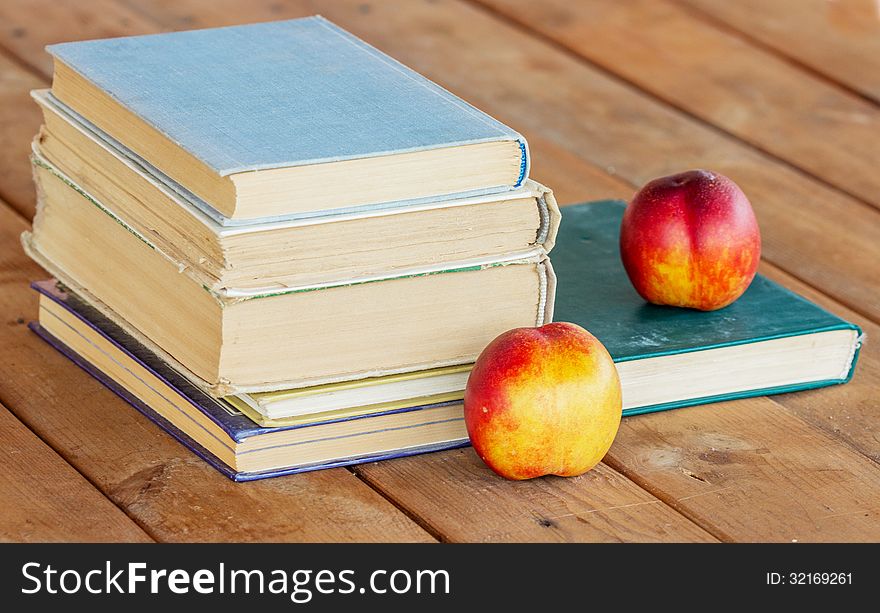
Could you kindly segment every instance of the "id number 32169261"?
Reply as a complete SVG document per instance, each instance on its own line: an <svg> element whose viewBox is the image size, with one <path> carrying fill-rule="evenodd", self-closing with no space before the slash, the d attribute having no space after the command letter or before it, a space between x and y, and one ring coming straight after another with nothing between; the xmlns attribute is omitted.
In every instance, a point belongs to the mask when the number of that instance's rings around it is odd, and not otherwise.
<svg viewBox="0 0 880 613"><path fill-rule="evenodd" d="M790 572L786 573L772 572L766 572L766 581L767 585L852 585L853 579L851 572Z"/></svg>

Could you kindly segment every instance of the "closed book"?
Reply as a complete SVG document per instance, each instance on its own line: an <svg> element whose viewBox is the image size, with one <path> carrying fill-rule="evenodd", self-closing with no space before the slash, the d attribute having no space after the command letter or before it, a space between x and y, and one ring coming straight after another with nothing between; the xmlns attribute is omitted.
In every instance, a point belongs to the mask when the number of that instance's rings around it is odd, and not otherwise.
<svg viewBox="0 0 880 613"><path fill-rule="evenodd" d="M309 18L202 30L58 44L47 47L56 62L50 99L56 104L109 136L175 186L179 185L227 218L246 219L371 207L460 194L471 195L499 192L518 187L528 177L529 157L524 137L324 18Z"/></svg>
<svg viewBox="0 0 880 613"><path fill-rule="evenodd" d="M619 256L619 231L625 202L607 201L565 207L553 260L558 282L554 319L579 324L594 334L607 348L615 362L621 379L624 414L628 415L758 395L766 395L844 383L852 377L863 337L859 328L759 274L744 294L730 306L711 312L648 304L633 290Z"/></svg>
<svg viewBox="0 0 880 613"><path fill-rule="evenodd" d="M31 324L32 330L225 475L237 481L245 481L317 469L378 460L461 446L468 442L460 402L437 402L426 405L376 411L366 415L320 414L283 427L264 427L256 424L234 406L209 396L98 311L56 286L53 281L33 284L40 295L39 321Z"/></svg>
<svg viewBox="0 0 880 613"><path fill-rule="evenodd" d="M519 188L497 194L454 198L365 211L222 224L205 206L198 206L166 185L108 141L52 104L43 92L33 92L44 111L44 126L33 145L33 161L98 203L106 203L123 222L198 276L203 284L215 290L257 288L261 286L292 286L400 272L446 260L464 263L540 247L551 250L560 218L551 190L527 179Z"/></svg>
<svg viewBox="0 0 880 613"><path fill-rule="evenodd" d="M22 236L26 252L53 275L101 308L141 342L172 363L213 396L294 388L472 362L491 338L511 327L540 325L552 316L554 276L542 247L464 264L446 261L401 272L297 286L274 286L218 291L206 285L195 271L140 233L105 205L39 164L34 168L38 194L38 208L32 232Z"/></svg>
<svg viewBox="0 0 880 613"><path fill-rule="evenodd" d="M261 425L288 425L311 420L318 414L327 415L350 416L405 408L415 406L462 400L471 365L465 364L383 376L287 390L229 396L223 398Z"/></svg>

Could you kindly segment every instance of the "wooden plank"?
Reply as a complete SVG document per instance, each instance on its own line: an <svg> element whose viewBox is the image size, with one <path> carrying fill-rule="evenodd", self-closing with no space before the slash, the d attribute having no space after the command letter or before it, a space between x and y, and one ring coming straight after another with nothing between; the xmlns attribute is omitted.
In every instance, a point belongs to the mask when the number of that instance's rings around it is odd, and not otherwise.
<svg viewBox="0 0 880 613"><path fill-rule="evenodd" d="M30 98L29 91L34 88L45 87L45 83L5 55L0 54L0 198L5 200L26 217L32 218L34 210L34 189L31 178L29 158L32 137L36 134L41 121L41 115L39 110Z"/></svg>
<svg viewBox="0 0 880 613"><path fill-rule="evenodd" d="M128 8L107 0L93 0L89 2L70 0L47 1L10 0L0 3L0 197L29 219L34 215L34 196L28 160L31 139L39 126L41 115L39 109L29 98L29 90L50 86L52 71L52 58L43 48L48 44L83 38L102 38L155 31L157 27L152 23L147 31L136 27L144 22Z"/></svg>
<svg viewBox="0 0 880 613"><path fill-rule="evenodd" d="M763 45L880 103L880 5L874 0L759 0L679 0L685 4L734 28L745 38L759 42Z"/></svg>
<svg viewBox="0 0 880 613"><path fill-rule="evenodd" d="M537 4L528 0L478 0L507 18L531 28L664 101L798 167L845 192L880 208L880 150L875 139L880 130L880 107L747 42L724 29L720 29L695 16L692 11L665 0L629 0L625 2L548 0ZM793 15L796 24L803 11Z"/></svg>
<svg viewBox="0 0 880 613"><path fill-rule="evenodd" d="M586 200L615 199L629 200L636 190L630 183L608 173L608 169L601 169L573 152L542 136L539 130L529 130L524 134L527 138L532 159L531 177L537 181L551 187L559 203L573 203Z"/></svg>
<svg viewBox="0 0 880 613"><path fill-rule="evenodd" d="M880 256L880 215L877 211L768 156L654 100L647 95L514 26L502 22L484 10L456 0L434 4L402 2L363 3L356 0L344 0L320 6L321 13L528 135L535 133L635 185L640 185L653 178L689 168L707 167L727 175L740 184L753 202L763 233L765 258L873 320L880 321L880 280L875 271ZM211 12L199 11L198 3L157 0L136 4L165 27L197 27L301 16L317 10L313 4L301 1L283 4L262 0L243 5L229 0L217 0ZM829 214L834 216L834 224L828 227Z"/></svg>
<svg viewBox="0 0 880 613"><path fill-rule="evenodd" d="M432 532L452 542L658 542L703 542L717 540L708 533L604 464L581 476L572 478L549 477L527 481L513 482L500 479L485 466L472 449L468 448L423 456L358 466L355 471L366 481L407 510Z"/></svg>
<svg viewBox="0 0 880 613"><path fill-rule="evenodd" d="M52 73L52 58L43 48L48 44L84 39L116 37L159 30L153 24L148 31L143 28L143 22L134 11L112 0L91 0L84 2L77 0L4 0L0 6L0 46L19 57L24 64L33 68L35 72L50 80Z"/></svg>
<svg viewBox="0 0 880 613"><path fill-rule="evenodd" d="M530 64L509 48L514 42L518 48L535 44L510 28L500 27L496 22L486 23L486 16L458 3L436 7L428 14L420 8L409 5L388 9L386 3L380 6L370 5L365 9L351 4L340 7L340 3L336 3L331 7L322 7L322 12L349 28L375 42L431 76L442 81L444 77L431 73L438 70L428 59L425 65L417 64L423 58L443 58L445 74L462 80L451 88L473 100L488 88L490 94L497 94L496 98L513 105L521 98L527 99L535 93L531 90L511 89L517 86L506 81L498 82L502 75L514 75L540 78L535 72L551 70L555 73L556 83L571 83L579 83L578 79L567 78L582 75L583 66L576 69L568 64L567 58L560 58L558 53L549 53L545 48L531 55ZM158 19L167 27L177 27L176 19L190 27L201 27L271 18L289 17L310 13L309 6L251 3L245 11L226 5L217 6L219 10L207 16L194 11L192 6L184 2L160 3L140 5L142 10ZM566 131L553 121L547 121L547 113L555 113L551 120L560 114L560 107L551 105L550 111L538 105L539 110L534 113L540 117L530 123L552 142L561 144L570 150L582 153L584 149L572 147ZM638 93L627 90L615 89L615 85L594 73L588 73L588 77L601 82L602 87L599 92L604 96L602 109L614 108L612 93L624 99L641 99ZM473 62L486 57L503 59L500 66L473 66ZM491 103L487 94L487 102L475 100L477 104L506 119ZM390 19L395 27L395 37L389 37L382 24ZM401 44L401 52L388 48L408 33L412 35ZM406 55L411 46L417 47L430 47L430 54L423 49L423 53ZM588 95L576 87L576 103L589 99ZM386 495L393 491L397 503L404 494L396 487L390 487ZM791 419L795 419L771 402L767 401L769 406ZM473 49L473 41L483 41L489 40L485 47ZM630 180L638 176L631 172L624 175L618 166L615 170ZM637 110L651 114L654 120L658 112L644 110L640 104ZM465 32L456 33L463 28L455 26L463 23L469 24ZM479 84L467 77L474 74L480 75ZM465 49L461 57L454 56L454 49ZM577 130L578 126L563 123L562 127ZM633 112L627 118L638 118L639 113ZM521 64L509 64L511 56ZM589 116L578 115L578 119L589 120ZM738 536L749 538L747 532L741 532ZM600 135L599 126L592 126L596 133ZM531 84L540 90L541 82ZM523 111L522 118L527 119L529 114ZM705 132L704 138L711 141L711 137ZM531 80L518 78L517 83ZM543 96L538 102L549 102ZM699 126L688 126L700 131ZM668 115L660 115L668 121ZM420 517L420 521L426 521L426 517ZM437 36L438 31L446 36ZM374 486L378 486L378 481L373 481ZM571 107L578 106L569 101ZM724 139L714 139L724 143ZM364 34L365 27L369 34ZM572 110L566 105L565 110ZM609 123L607 116L604 123ZM428 513L436 513L435 509ZM499 34L492 34L501 30Z"/></svg>
<svg viewBox="0 0 880 613"><path fill-rule="evenodd" d="M880 539L880 466L794 416L767 398L755 398L633 417L624 420L606 462L723 540L772 542L805 541L837 541L874 542Z"/></svg>
<svg viewBox="0 0 880 613"><path fill-rule="evenodd" d="M18 235L27 227L24 221L4 205L0 205L0 310L7 322L0 327L0 397L16 416L57 451L158 541L432 541L429 535L348 470L335 469L251 483L236 484L221 475L29 331L23 323L36 315L36 294L27 287L29 282L47 275L27 259L18 246Z"/></svg>
<svg viewBox="0 0 880 613"><path fill-rule="evenodd" d="M785 407L794 414L850 445L880 464L880 392L880 326L771 265L761 264L760 272L849 321L853 322L861 327L867 338L861 349L853 380L844 385L775 396L774 401Z"/></svg>
<svg viewBox="0 0 880 613"><path fill-rule="evenodd" d="M0 542L151 542L150 537L118 508L9 412L4 406L0 405L0 445L4 450L3 468L0 472ZM12 325L19 325L14 322L3 322Z"/></svg>

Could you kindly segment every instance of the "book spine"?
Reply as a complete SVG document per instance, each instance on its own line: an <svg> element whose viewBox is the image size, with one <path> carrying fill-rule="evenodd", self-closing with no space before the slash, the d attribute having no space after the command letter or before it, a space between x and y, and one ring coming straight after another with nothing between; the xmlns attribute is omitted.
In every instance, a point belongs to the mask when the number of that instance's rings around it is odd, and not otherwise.
<svg viewBox="0 0 880 613"><path fill-rule="evenodd" d="M528 177L530 166L530 158L527 141L524 138L520 137L516 141L520 148L521 156L520 171L517 179L513 187L514 188L519 188Z"/></svg>

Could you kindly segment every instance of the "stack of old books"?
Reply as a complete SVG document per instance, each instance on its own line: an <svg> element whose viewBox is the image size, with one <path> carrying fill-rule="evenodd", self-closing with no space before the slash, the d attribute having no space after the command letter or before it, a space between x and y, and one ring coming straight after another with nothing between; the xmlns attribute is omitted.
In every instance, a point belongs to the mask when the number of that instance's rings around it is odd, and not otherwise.
<svg viewBox="0 0 880 613"><path fill-rule="evenodd" d="M33 92L45 119L32 151L39 206L32 233L23 236L26 251L58 280L34 284L40 295L39 323L32 326L44 338L227 475L242 480L456 446L467 442L460 402L471 363L490 340L509 328L540 325L551 318L555 279L547 258L558 228L559 214L550 191L528 179L528 149L522 136L321 17L299 20L50 46L56 65L52 90Z"/></svg>

